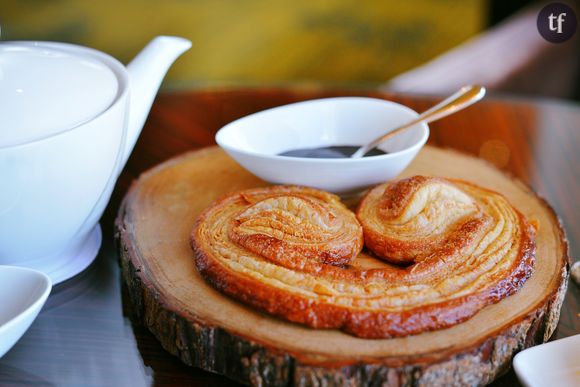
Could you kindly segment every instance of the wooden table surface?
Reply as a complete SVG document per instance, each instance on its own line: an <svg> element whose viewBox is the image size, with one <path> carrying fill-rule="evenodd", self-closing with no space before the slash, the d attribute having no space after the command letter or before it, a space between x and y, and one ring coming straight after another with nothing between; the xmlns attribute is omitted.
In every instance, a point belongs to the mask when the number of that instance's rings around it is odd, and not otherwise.
<svg viewBox="0 0 580 387"><path fill-rule="evenodd" d="M359 90L333 91L312 89L260 89L187 91L162 93L157 99L138 143L121 177L101 223L103 230L103 245L95 263L78 276L55 287L38 318L17 345L0 360L0 385L79 386L83 385L106 386L176 385L217 386L235 384L226 378L186 366L165 351L147 329L134 322L121 279L113 235L113 222L122 197L133 180L143 171L175 155L214 143L214 134L221 126L244 115L275 106L306 99L344 95L360 95L391 99L421 112L437 100L430 97L392 95ZM580 183L580 106L569 102L492 96L468 109L431 125L430 144L457 149L484 158L529 185L549 201L561 218L567 232L572 260L576 260L580 251L580 213L579 209ZM571 281L564 303L559 324L553 338L561 338L580 333L580 289ZM511 371L493 384L499 386L517 385L515 374Z"/></svg>

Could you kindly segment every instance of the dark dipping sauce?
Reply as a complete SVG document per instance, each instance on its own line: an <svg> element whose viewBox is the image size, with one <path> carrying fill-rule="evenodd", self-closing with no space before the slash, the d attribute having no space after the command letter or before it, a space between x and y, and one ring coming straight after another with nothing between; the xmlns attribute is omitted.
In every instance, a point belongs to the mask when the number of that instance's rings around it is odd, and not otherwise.
<svg viewBox="0 0 580 387"><path fill-rule="evenodd" d="M286 151L279 154L281 156L311 158L348 158L358 150L361 146L354 146L346 145L344 146L334 146L315 148L306 148ZM374 148L362 157L364 157L384 155L388 153L376 148Z"/></svg>

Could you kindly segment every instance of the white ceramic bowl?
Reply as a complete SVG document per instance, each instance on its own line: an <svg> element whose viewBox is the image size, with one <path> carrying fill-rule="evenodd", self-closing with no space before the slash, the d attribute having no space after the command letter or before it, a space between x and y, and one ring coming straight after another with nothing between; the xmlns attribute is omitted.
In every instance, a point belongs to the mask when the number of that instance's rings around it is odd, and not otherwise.
<svg viewBox="0 0 580 387"><path fill-rule="evenodd" d="M51 281L47 275L35 270L20 267L4 266L0 266L0 358L17 342L30 326L39 313L49 294L52 286Z"/></svg>
<svg viewBox="0 0 580 387"><path fill-rule="evenodd" d="M361 145L412 119L418 115L415 111L396 103L379 99L359 97L339 97L306 101L278 107L253 114L234 121L220 129L216 135L216 142L242 166L257 176L269 182L279 184L294 184L314 187L340 194L348 194L394 178L404 170L428 139L429 131L427 124L419 124L378 147L389 154L355 159L319 159L279 156L278 154L289 150L336 145Z"/></svg>
<svg viewBox="0 0 580 387"><path fill-rule="evenodd" d="M554 386L563 387L575 387L580 386L580 334L529 348L517 354L514 358L513 365L517 375L522 384L528 387L550 387Z"/></svg>

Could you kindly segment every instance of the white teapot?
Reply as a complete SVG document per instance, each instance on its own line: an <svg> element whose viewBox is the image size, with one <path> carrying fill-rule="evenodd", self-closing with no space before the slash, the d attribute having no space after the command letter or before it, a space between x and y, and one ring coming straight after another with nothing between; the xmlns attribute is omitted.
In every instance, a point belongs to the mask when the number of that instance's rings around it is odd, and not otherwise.
<svg viewBox="0 0 580 387"><path fill-rule="evenodd" d="M57 283L73 276L86 268L96 256L101 242L101 232L98 222L108 202L115 183L136 142L163 77L174 60L192 45L184 38L162 36L156 38L126 67L112 57L96 50L71 44L47 42L0 42L0 265L24 266L42 271Z"/></svg>

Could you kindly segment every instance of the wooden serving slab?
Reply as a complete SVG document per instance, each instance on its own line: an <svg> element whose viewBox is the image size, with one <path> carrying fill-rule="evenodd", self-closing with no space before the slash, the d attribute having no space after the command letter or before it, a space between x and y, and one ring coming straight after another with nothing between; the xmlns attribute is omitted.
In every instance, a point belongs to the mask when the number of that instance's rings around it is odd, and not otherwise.
<svg viewBox="0 0 580 387"><path fill-rule="evenodd" d="M166 162L143 174L133 186L124 201L116 222L123 274L136 315L160 341L164 348L187 364L222 374L236 380L254 385L478 385L488 383L509 368L513 355L524 348L546 341L555 330L567 284L569 265L565 235L556 215L546 202L522 184L479 159L456 152L426 146L403 174L407 176L418 174L461 178L503 193L517 209L540 225L537 237L537 260L534 274L517 294L485 308L471 319L451 328L403 338L375 340L357 338L336 330L317 330L284 321L257 311L223 295L206 283L196 270L189 242L190 232L198 214L216 198L225 193L266 184L243 169L216 146L189 153Z"/></svg>

